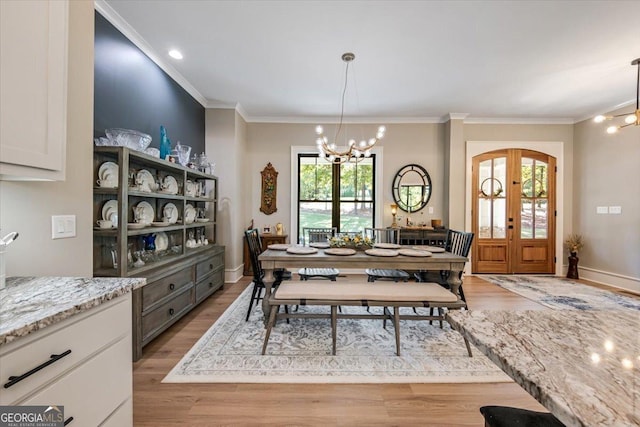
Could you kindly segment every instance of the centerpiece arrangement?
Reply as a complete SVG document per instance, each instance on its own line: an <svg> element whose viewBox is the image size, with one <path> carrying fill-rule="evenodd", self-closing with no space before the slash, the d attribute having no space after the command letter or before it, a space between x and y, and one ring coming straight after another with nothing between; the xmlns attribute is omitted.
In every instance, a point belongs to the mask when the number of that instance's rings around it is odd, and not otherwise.
<svg viewBox="0 0 640 427"><path fill-rule="evenodd" d="M363 250L372 249L375 239L370 237L366 237L359 233L342 233L337 235L330 238L329 243L332 248L349 248L357 250Z"/></svg>

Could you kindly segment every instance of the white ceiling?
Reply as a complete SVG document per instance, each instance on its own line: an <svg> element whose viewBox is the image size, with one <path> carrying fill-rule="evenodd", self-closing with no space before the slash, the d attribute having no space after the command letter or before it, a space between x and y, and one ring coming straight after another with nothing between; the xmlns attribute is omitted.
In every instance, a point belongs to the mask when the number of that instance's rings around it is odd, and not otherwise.
<svg viewBox="0 0 640 427"><path fill-rule="evenodd" d="M339 115L345 68L341 54L351 50L357 57L350 67L345 115L353 120L384 120L388 122L418 122L438 120L450 113L466 113L468 121L506 121L572 123L635 101L637 68L630 63L640 56L640 1L309 1L97 0L96 7L116 26L139 45L206 107L238 107L248 121L308 121L335 120ZM182 61L171 60L166 53L173 47L185 54Z"/></svg>

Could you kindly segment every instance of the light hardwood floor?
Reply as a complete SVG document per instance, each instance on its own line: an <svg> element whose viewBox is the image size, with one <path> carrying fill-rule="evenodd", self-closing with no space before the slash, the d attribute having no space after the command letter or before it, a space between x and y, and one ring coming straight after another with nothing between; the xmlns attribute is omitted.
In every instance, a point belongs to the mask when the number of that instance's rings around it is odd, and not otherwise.
<svg viewBox="0 0 640 427"><path fill-rule="evenodd" d="M162 384L161 380L236 298L251 281L246 277L236 284L226 284L223 290L217 292L145 348L141 359L134 364L134 426L213 426L224 425L247 426L255 425L322 426L483 426L483 420L478 410L479 406L495 404L545 411L531 396L514 383L454 384L183 384ZM468 306L473 309L493 309L535 310L547 308L473 276L464 279Z"/></svg>

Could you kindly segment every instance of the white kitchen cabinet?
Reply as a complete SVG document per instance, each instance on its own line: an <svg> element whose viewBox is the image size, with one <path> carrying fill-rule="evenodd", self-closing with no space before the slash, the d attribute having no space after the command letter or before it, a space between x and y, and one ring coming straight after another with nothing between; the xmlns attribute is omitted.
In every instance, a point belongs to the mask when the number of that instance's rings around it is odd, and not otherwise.
<svg viewBox="0 0 640 427"><path fill-rule="evenodd" d="M71 317L59 323L40 330L0 347L0 378L3 386L0 390L0 405L64 405L65 420L73 419L69 425L88 426L97 426L108 420L112 423L116 420L119 426L132 426L132 379L131 292ZM19 377L51 359L53 355L62 355L66 355L8 387L11 381L8 377Z"/></svg>
<svg viewBox="0 0 640 427"><path fill-rule="evenodd" d="M43 1L1 0L0 5L0 110L0 179L65 180L67 94L67 55L69 12L68 0Z"/></svg>

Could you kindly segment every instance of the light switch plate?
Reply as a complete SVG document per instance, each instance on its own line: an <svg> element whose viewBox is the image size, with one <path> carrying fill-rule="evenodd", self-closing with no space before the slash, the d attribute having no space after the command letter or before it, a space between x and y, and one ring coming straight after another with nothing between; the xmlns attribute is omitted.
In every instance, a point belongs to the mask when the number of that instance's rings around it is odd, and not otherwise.
<svg viewBox="0 0 640 427"><path fill-rule="evenodd" d="M609 214L620 214L622 213L622 209L621 206L609 206Z"/></svg>
<svg viewBox="0 0 640 427"><path fill-rule="evenodd" d="M76 236L76 215L55 215L51 217L52 219L52 239L70 238Z"/></svg>
<svg viewBox="0 0 640 427"><path fill-rule="evenodd" d="M608 208L607 206L598 206L596 209L596 213L599 214L607 214L609 213Z"/></svg>

